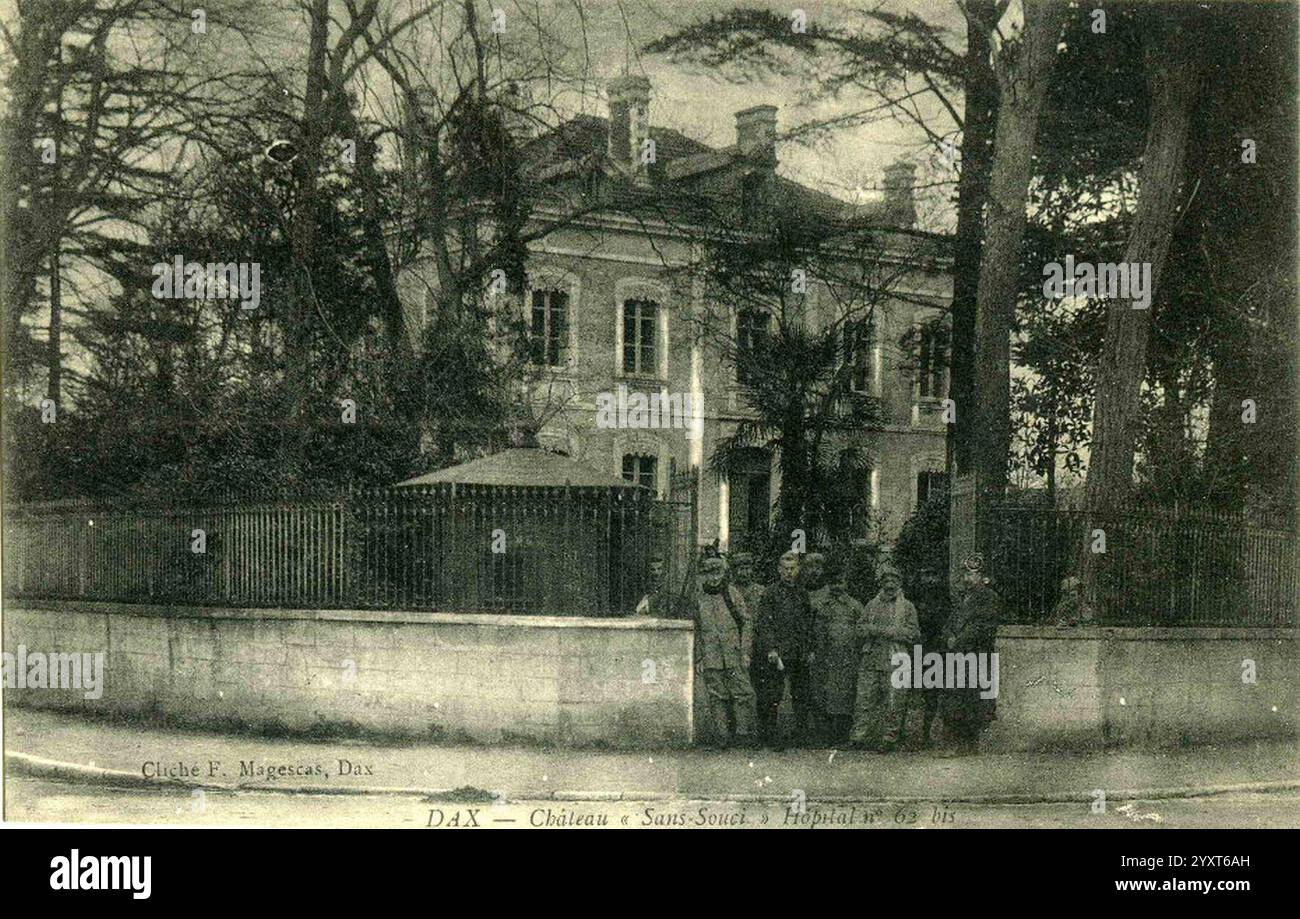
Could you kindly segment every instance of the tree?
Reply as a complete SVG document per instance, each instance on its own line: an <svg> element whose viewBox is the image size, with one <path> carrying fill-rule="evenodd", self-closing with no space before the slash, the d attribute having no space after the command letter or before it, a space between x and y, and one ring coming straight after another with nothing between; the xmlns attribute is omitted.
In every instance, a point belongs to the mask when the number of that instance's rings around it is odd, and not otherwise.
<svg viewBox="0 0 1300 919"><path fill-rule="evenodd" d="M1186 205L1184 162L1199 82L1197 57L1183 23L1167 19L1149 25L1153 38L1146 51L1147 85L1151 101L1147 141L1140 172L1138 204L1123 263L1151 266L1151 295L1157 291L1166 256L1180 212ZM1107 306L1107 323L1098 373L1087 489L1089 507L1099 509L1124 499L1130 490L1140 392L1146 369L1146 346L1150 328L1150 310L1117 299Z"/></svg>
<svg viewBox="0 0 1300 919"><path fill-rule="evenodd" d="M9 394L28 386L38 368L45 369L45 396L62 407L66 389L65 339L95 307L95 285L130 269L152 203L167 195L165 158L179 151L198 129L226 118L229 99L238 98L238 76L231 68L211 70L209 56L219 45L191 32L190 11L178 12L162 0L87 0L78 3L26 0L17 4L18 18L4 32L9 94L3 125L3 153L6 164L0 218L0 300ZM203 9L205 27L238 33L242 23L255 19L260 0L217 0ZM47 311L44 342L39 342L39 316Z"/></svg>
<svg viewBox="0 0 1300 919"><path fill-rule="evenodd" d="M851 525L866 517L866 479L871 467L860 432L879 422L879 402L868 394L867 378L876 307L890 296L914 253L899 251L900 241L867 224L811 213L786 186L775 183L759 212L721 205L710 206L708 216L693 213L698 255L686 271L699 282L702 311L691 317L696 338L722 357L724 367L734 366L740 395L752 416L739 422L733 434L719 442L709 462L726 476L754 447L774 452L782 476L774 529L776 541L788 543L792 530L803 530L811 538L848 536Z"/></svg>
<svg viewBox="0 0 1300 919"><path fill-rule="evenodd" d="M993 155L992 136L998 89L990 64L991 25L1006 7L991 0L969 0L963 4L965 47L942 26L913 13L896 13L880 8L853 11L844 27L813 20L803 32L792 31L788 18L766 11L739 9L692 24L647 45L649 51L667 53L675 60L693 61L712 72L740 80L763 74L800 75L807 81L809 101L820 102L859 93L868 100L829 117L810 119L788 133L794 139L815 138L836 130L890 117L919 128L944 172L956 172L956 223L952 241L953 300L951 304L950 393L959 409L950 431L955 465L967 469L974 418L972 393L976 304L988 175ZM932 103L938 114L923 112L922 103ZM936 180L941 186L951 181L946 175Z"/></svg>
<svg viewBox="0 0 1300 919"><path fill-rule="evenodd" d="M972 463L981 500L995 504L1005 489L1010 453L1010 333L1020 286L1021 247L1026 224L1026 198L1032 175L1040 111L1045 98L1068 6L1049 0L1023 3L1023 25L1015 37L1002 37L995 52L994 69L1000 90L977 300L975 348L975 401ZM987 22L988 29L1001 35L998 22Z"/></svg>

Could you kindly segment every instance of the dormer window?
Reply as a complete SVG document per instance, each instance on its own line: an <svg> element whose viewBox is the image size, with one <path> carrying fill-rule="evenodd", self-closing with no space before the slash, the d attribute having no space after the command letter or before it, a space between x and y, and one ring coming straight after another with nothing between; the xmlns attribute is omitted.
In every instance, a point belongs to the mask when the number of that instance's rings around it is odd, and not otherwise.
<svg viewBox="0 0 1300 919"><path fill-rule="evenodd" d="M743 215L747 218L756 218L763 212L765 204L765 193L766 184L764 174L757 172L752 172L743 176L741 183L741 208Z"/></svg>

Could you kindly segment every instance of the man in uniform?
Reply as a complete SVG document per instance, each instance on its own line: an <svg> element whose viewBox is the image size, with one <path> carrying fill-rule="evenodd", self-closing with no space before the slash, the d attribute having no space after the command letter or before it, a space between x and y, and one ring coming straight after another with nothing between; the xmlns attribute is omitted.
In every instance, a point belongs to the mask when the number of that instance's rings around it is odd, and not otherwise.
<svg viewBox="0 0 1300 919"><path fill-rule="evenodd" d="M856 748L877 748L881 752L891 752L897 744L906 714L906 688L892 685L891 674L895 668L891 658L897 652L912 654L913 647L920 639L917 610L903 594L901 572L887 561L877 573L878 592L867 604L858 623L857 633L862 648L859 669L851 739Z"/></svg>
<svg viewBox="0 0 1300 919"><path fill-rule="evenodd" d="M764 587L753 580L753 574L754 556L748 552L737 552L732 557L730 563L730 581L742 594L751 613L756 612Z"/></svg>
<svg viewBox="0 0 1300 919"><path fill-rule="evenodd" d="M856 631L858 620L865 615L865 608L847 592L842 558L832 554L825 562L825 585L812 594L810 600L814 614L812 681L819 731L823 742L834 747L848 741L853 718L859 657Z"/></svg>
<svg viewBox="0 0 1300 919"><path fill-rule="evenodd" d="M697 667L706 693L713 735L720 747L753 745L756 721L755 696L749 676L753 643L753 623L743 597L739 591L726 582L726 562L718 556L703 560L696 610Z"/></svg>
<svg viewBox="0 0 1300 919"><path fill-rule="evenodd" d="M778 580L764 590L755 618L755 688L758 698L758 715L760 736L764 745L777 750L784 749L784 741L779 735L777 720L779 707L785 688L789 686L794 714L796 735L801 742L807 739L810 710L808 667L810 663L812 615L807 593L799 583L800 559L798 552L788 551L778 561Z"/></svg>
<svg viewBox="0 0 1300 919"><path fill-rule="evenodd" d="M960 594L942 633L943 651L951 653L991 654L994 650L997 626L1002 614L1002 599L990 586L984 574L982 556L974 555L963 561ZM994 701L980 698L980 690L977 686L964 688L946 687L941 711L946 731L961 748L972 752L977 745L978 737L987 721L992 720Z"/></svg>
<svg viewBox="0 0 1300 919"><path fill-rule="evenodd" d="M926 653L943 651L941 636L951 602L947 585L947 573L924 567L919 573L916 593L908 592L908 596L914 603L918 610L923 660ZM931 687L909 693L909 709L918 706L922 708L922 748L930 748L932 740L932 729L944 691L941 687Z"/></svg>
<svg viewBox="0 0 1300 919"><path fill-rule="evenodd" d="M659 552L651 556L649 564L650 572L649 590L640 600L635 610L635 615L656 618L677 618L663 556Z"/></svg>
<svg viewBox="0 0 1300 919"><path fill-rule="evenodd" d="M813 594L819 591L823 592L826 583L825 572L826 556L819 552L813 552L805 555L800 566L800 583L809 594L811 599Z"/></svg>

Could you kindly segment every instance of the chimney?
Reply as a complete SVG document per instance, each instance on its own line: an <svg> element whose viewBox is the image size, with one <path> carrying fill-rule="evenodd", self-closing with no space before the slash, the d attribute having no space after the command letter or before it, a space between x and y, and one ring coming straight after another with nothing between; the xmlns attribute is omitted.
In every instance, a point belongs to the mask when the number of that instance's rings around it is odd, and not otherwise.
<svg viewBox="0 0 1300 919"><path fill-rule="evenodd" d="M777 107L770 105L761 105L735 112L736 125L737 147L742 155L772 166L777 162L776 143Z"/></svg>
<svg viewBox="0 0 1300 919"><path fill-rule="evenodd" d="M638 184L649 184L648 168L643 159L643 144L649 137L649 116L650 82L645 76L623 75L611 81L607 88L609 103L609 121L608 152L611 160Z"/></svg>
<svg viewBox="0 0 1300 919"><path fill-rule="evenodd" d="M914 194L916 166L905 158L896 161L884 169L883 191L884 195L883 210L885 221L892 226L900 228L912 228L915 222L916 214Z"/></svg>

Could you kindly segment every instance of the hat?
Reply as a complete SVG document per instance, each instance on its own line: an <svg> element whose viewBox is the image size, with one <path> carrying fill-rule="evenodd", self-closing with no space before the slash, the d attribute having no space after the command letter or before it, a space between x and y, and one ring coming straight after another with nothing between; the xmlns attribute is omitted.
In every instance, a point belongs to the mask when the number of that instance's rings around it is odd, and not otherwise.
<svg viewBox="0 0 1300 919"><path fill-rule="evenodd" d="M883 581L887 579L895 579L901 583L902 579L901 571L892 563L886 562L880 565L876 573L878 581Z"/></svg>
<svg viewBox="0 0 1300 919"><path fill-rule="evenodd" d="M984 560L982 555L978 554L972 554L962 561L962 567L969 571L978 572L983 571L984 565Z"/></svg>
<svg viewBox="0 0 1300 919"><path fill-rule="evenodd" d="M725 572L726 568L726 561L720 557L712 556L705 559L702 564L702 571L707 572L713 572L718 571Z"/></svg>

